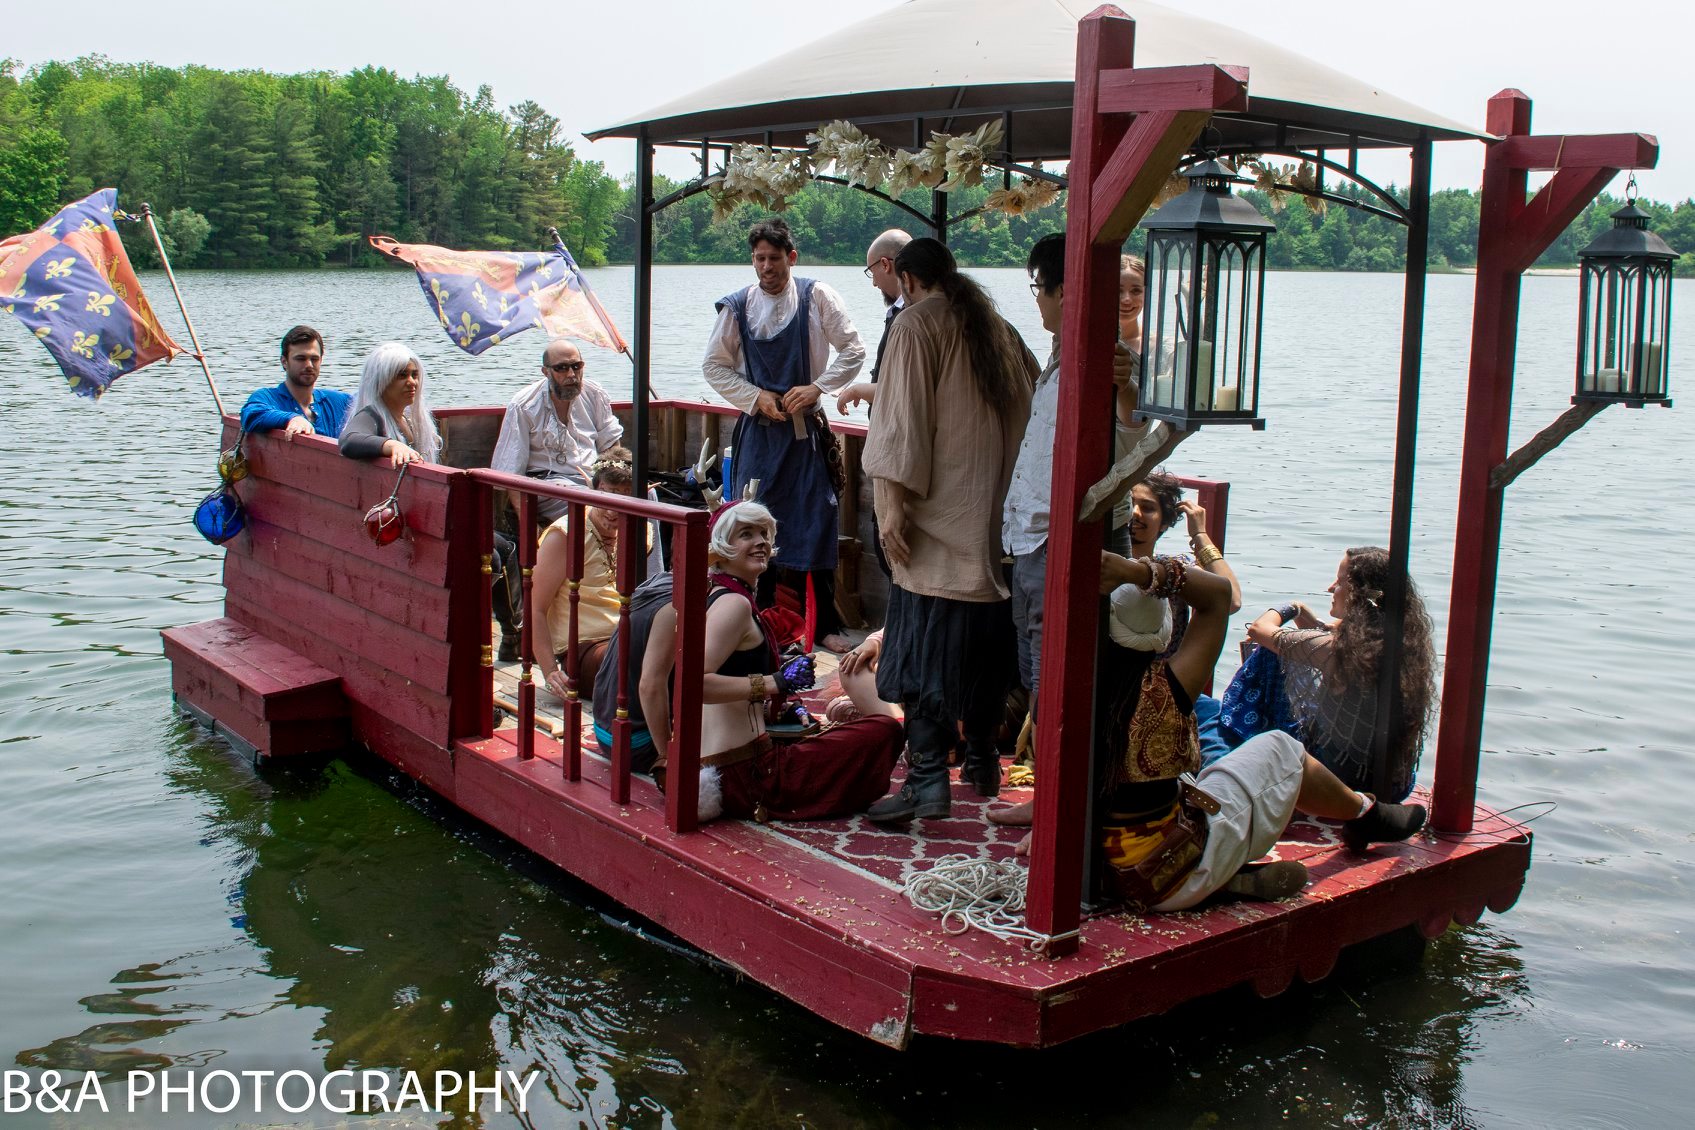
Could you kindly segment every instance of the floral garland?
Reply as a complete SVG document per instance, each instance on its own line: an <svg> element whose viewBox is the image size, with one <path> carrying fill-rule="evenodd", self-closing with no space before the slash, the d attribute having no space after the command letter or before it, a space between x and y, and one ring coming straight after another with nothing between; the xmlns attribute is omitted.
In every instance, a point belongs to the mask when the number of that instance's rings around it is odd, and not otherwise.
<svg viewBox="0 0 1695 1130"><path fill-rule="evenodd" d="M933 131L927 145L916 151L889 147L846 120L833 121L806 136L811 149L773 150L770 146L744 143L730 147L724 166L703 183L714 202L714 220L725 220L743 202L778 212L816 176L831 172L851 186L879 190L894 198L914 189L948 191L983 184L986 167L996 164L1005 137L1002 123L996 118L967 133L955 136ZM1253 174L1255 188L1266 193L1275 212L1284 210L1289 196L1299 193L1307 208L1322 216L1328 203L1318 195L1317 167L1308 160L1279 166L1256 154L1240 154L1226 162L1233 170ZM982 210L1020 216L1055 204L1062 186L1040 175L1026 175L987 196ZM1188 177L1175 172L1152 201L1154 209L1189 189ZM1041 163L1035 162L1033 172L1040 174Z"/></svg>
<svg viewBox="0 0 1695 1130"><path fill-rule="evenodd" d="M738 143L729 150L724 167L704 182L714 202L714 219L723 220L741 203L752 203L769 210L786 210L788 197L797 193L815 176L831 172L851 186L880 190L893 197L920 188L949 192L983 183L986 167L997 162L1005 138L1002 123L997 118L963 135L949 135L934 131L924 148L914 151L890 147L846 121L833 121L806 136L811 149L774 151L768 146ZM1017 216L1055 203L1061 186L1039 176L1022 176L1016 184L991 193L983 207Z"/></svg>

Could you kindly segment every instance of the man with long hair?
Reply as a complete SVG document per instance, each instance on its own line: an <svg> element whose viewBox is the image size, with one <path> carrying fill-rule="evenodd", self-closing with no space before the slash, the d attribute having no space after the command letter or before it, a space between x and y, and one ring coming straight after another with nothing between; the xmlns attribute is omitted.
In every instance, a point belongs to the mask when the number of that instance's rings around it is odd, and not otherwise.
<svg viewBox="0 0 1695 1130"><path fill-rule="evenodd" d="M1001 771L993 734L1015 666L1015 645L1001 561L1001 510L1029 412L1037 362L979 285L962 274L945 244L921 237L904 246L893 263L907 307L891 326L880 378L875 421L863 453L862 468L874 481L875 510L893 582L877 682L878 697L903 704L907 725L909 772L901 791L871 807L871 819L895 823L950 813L950 788L946 760L958 720L965 724L967 759L962 775L985 797L997 794Z"/></svg>

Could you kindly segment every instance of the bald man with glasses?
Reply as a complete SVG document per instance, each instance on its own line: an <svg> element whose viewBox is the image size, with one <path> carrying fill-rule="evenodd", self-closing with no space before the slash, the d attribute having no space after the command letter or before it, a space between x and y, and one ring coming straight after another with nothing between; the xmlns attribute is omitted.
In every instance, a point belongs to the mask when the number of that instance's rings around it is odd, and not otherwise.
<svg viewBox="0 0 1695 1130"><path fill-rule="evenodd" d="M612 409L611 398L598 384L585 378L586 364L577 346L565 339L554 339L543 350L541 379L525 387L508 403L490 465L495 470L589 487L592 465L600 454L621 443L624 431ZM538 512L543 523L551 523L563 515L568 504L555 499L538 499Z"/></svg>

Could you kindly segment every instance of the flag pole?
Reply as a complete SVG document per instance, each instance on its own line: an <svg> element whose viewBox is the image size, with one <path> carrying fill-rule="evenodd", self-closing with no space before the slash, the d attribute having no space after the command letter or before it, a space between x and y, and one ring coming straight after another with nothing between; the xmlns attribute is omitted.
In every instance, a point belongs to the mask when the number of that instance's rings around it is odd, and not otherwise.
<svg viewBox="0 0 1695 1130"><path fill-rule="evenodd" d="M584 293L605 328L617 338L622 341L622 334L617 334L609 318L578 267L577 274L583 285ZM555 242L556 250L566 257L567 261L575 265L566 250L557 227L550 226L547 230L548 234ZM620 350L631 362L634 370L636 361L626 341Z"/></svg>
<svg viewBox="0 0 1695 1130"><path fill-rule="evenodd" d="M150 204L145 202L141 206L141 217L145 222L152 237L163 268L177 301L195 349L194 356L200 363L220 417L226 415L223 403L192 321L188 312L158 232Z"/></svg>

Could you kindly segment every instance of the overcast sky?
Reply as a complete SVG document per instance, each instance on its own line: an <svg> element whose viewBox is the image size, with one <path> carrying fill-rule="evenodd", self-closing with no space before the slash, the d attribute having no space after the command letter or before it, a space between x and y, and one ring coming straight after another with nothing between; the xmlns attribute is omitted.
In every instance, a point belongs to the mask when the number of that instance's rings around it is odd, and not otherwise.
<svg viewBox="0 0 1695 1130"><path fill-rule="evenodd" d="M566 1L550 5L470 4L440 0L249 0L245 3L162 0L121 6L98 1L80 12L73 35L59 20L7 18L0 53L29 65L94 51L118 60L288 72L384 65L404 75L446 74L467 93L489 83L502 106L534 98L574 134L631 116L894 5L898 0L753 0L716 4L693 0ZM1695 106L1673 51L1695 26L1687 0L1600 4L1559 1L1429 0L1397 6L1275 4L1242 0L1167 0L1167 6L1186 9L1287 47L1450 118L1481 125L1487 98L1505 87L1518 87L1534 99L1537 131L1576 133L1641 131L1657 135L1663 149L1659 169L1638 176L1646 197L1676 201L1695 194ZM1481 145L1450 142L1437 146L1436 185L1475 187L1481 165ZM574 136L578 152L622 176L633 168L633 143L619 139L591 145ZM1384 180L1404 178L1402 162L1370 172Z"/></svg>

